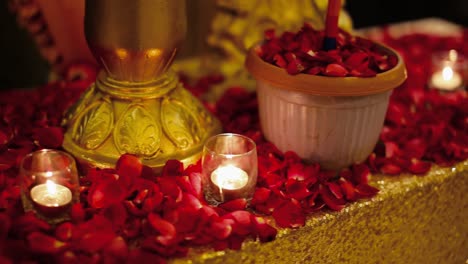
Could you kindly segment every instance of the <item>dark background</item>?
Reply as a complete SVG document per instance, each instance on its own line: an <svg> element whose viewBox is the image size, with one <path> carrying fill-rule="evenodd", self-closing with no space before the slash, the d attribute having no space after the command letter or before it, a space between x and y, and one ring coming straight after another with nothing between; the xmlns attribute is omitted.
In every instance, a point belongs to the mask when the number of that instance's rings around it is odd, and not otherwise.
<svg viewBox="0 0 468 264"><path fill-rule="evenodd" d="M7 1L3 0L0 4L0 48L1 56L0 69L0 89L31 87L47 82L49 69L47 63L43 60L27 32L17 26L16 19L7 9ZM402 0L346 0L346 7L353 20L355 28L391 23L429 17L439 17L462 25L468 28L468 0L446 0L442 1ZM204 0L187 0L190 1L206 1Z"/></svg>

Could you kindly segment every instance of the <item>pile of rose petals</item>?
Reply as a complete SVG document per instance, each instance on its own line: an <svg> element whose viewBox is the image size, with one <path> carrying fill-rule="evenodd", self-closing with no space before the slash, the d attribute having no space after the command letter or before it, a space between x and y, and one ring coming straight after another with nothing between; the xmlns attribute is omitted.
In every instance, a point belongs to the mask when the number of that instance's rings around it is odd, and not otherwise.
<svg viewBox="0 0 468 264"><path fill-rule="evenodd" d="M353 36L344 31L340 30L337 39L337 48L329 51L322 50L324 35L324 30L316 30L306 23L297 33L285 32L278 37L273 29L265 31L265 40L256 50L258 55L265 61L272 64L285 69L289 74L294 75L301 73L313 75L329 76L334 77L345 77L349 76L358 77L372 77L379 73L384 72L394 67L398 60L396 56L387 52L378 46L375 42L359 37Z"/></svg>
<svg viewBox="0 0 468 264"><path fill-rule="evenodd" d="M373 196L379 191L368 184L371 172L394 174L405 172L424 174L430 169L431 164L450 165L468 158L468 100L465 92L441 93L426 88L426 72L429 61L418 54L429 53L438 48L455 48L462 51L468 46L459 40L411 35L400 39L387 39L388 43L402 52L409 69L409 80L393 93L380 142L366 164L356 164L342 171L338 174L321 169L319 164L306 164L292 151L282 152L264 138L260 129L256 94L239 87L230 88L215 104L205 105L221 120L225 131L247 135L257 143L259 171L258 184L248 211L246 199L233 200L216 207L207 204L202 194L201 183L201 167L199 163L184 168L180 161L170 160L158 175L132 155L122 155L114 168L90 170L80 178L80 202L72 207L69 221L52 226L30 212L23 213L18 182L18 168L20 159L29 152L42 148L61 149L64 129L60 125L63 112L73 103L95 78L95 70L86 65L75 65L67 72L65 80L51 83L34 90L15 90L2 92L0 102L0 263L40 262L45 263L79 263L102 262L118 263L139 262L163 263L169 258L185 256L192 247L207 246L216 250L239 249L245 240L272 241L278 230L274 227L295 228L303 226L309 213L321 210L341 210L350 202ZM188 77L181 78L188 90L197 95L202 95L210 90L211 86L223 81L222 76L208 76L191 83ZM403 49L423 40L431 45Z"/></svg>
<svg viewBox="0 0 468 264"><path fill-rule="evenodd" d="M408 72L408 79L402 86L394 90L390 100L384 126L380 136L380 141L372 155L368 158L368 163L372 170L386 174L399 174L405 172L416 174L424 174L429 171L433 163L443 166L449 166L468 158L468 96L466 90L460 90L449 92L441 92L437 90L427 88L427 81L430 77L428 71L431 67L431 53L440 51L454 49L461 54L468 54L468 31L465 30L462 38L446 37L438 37L420 34L406 35L398 39L394 39L387 35L385 41L399 52L405 61Z"/></svg>

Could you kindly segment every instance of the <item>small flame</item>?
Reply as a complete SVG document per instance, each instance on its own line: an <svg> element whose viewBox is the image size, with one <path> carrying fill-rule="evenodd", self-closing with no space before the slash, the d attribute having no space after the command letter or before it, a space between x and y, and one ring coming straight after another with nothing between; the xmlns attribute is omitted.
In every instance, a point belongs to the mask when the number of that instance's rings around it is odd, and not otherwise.
<svg viewBox="0 0 468 264"><path fill-rule="evenodd" d="M55 195L57 192L57 186L53 181L49 180L46 181L47 192L51 195Z"/></svg>
<svg viewBox="0 0 468 264"><path fill-rule="evenodd" d="M452 68L448 66L447 66L443 68L442 72L442 76L445 81L451 80L452 79L454 74Z"/></svg>

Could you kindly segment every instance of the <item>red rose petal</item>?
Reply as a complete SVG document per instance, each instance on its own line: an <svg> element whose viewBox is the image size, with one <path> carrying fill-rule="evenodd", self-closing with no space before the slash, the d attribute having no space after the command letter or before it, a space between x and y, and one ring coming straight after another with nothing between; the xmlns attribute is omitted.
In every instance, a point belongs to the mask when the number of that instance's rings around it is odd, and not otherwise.
<svg viewBox="0 0 468 264"><path fill-rule="evenodd" d="M410 167L408 169L411 173L419 175L425 174L429 171L431 167L431 163L429 162L422 161L417 159L413 159L412 158Z"/></svg>
<svg viewBox="0 0 468 264"><path fill-rule="evenodd" d="M277 230L273 227L266 223L266 221L261 217L253 217L252 223L253 222L254 224L255 233L256 233L261 243L262 242L268 242L272 241L276 238L277 232Z"/></svg>
<svg viewBox="0 0 468 264"><path fill-rule="evenodd" d="M342 66L338 64L332 63L334 64L329 64L325 69L324 73L326 76L339 77L343 77L347 75L348 73L348 71Z"/></svg>
<svg viewBox="0 0 468 264"><path fill-rule="evenodd" d="M247 200L244 198L238 198L240 199L236 199L229 201L228 201L219 205L221 208L227 211L234 211L241 210L245 210L247 206Z"/></svg>
<svg viewBox="0 0 468 264"><path fill-rule="evenodd" d="M356 185L355 191L356 189L356 193L359 197L360 198L370 198L376 195L379 191L378 189L374 187L367 184L361 184L357 186Z"/></svg>
<svg viewBox="0 0 468 264"><path fill-rule="evenodd" d="M163 168L162 172L162 176L183 176L184 169L183 167L183 163L177 160L168 160Z"/></svg>
<svg viewBox="0 0 468 264"><path fill-rule="evenodd" d="M33 131L33 137L36 142L37 145L43 148L50 148L52 149L61 147L64 137L63 133L63 129L60 127L42 127L38 128L34 128Z"/></svg>
<svg viewBox="0 0 468 264"><path fill-rule="evenodd" d="M402 171L401 167L398 166L393 164L387 163L380 168L380 171L385 174L392 175L396 175L401 173Z"/></svg>
<svg viewBox="0 0 468 264"><path fill-rule="evenodd" d="M130 154L125 154L121 155L116 164L116 169L117 173L119 176L119 181L121 181L126 187L131 186L132 181L133 183L133 178L140 177L143 169L143 165L138 157Z"/></svg>
<svg viewBox="0 0 468 264"><path fill-rule="evenodd" d="M216 219L211 222L209 228L210 233L217 239L219 240L223 240L229 237L232 233L233 229L233 225L235 224L234 220L230 219Z"/></svg>
<svg viewBox="0 0 468 264"><path fill-rule="evenodd" d="M323 186L321 186L321 188L319 190L321 196L326 205L331 209L335 211L341 211L345 206L345 204L344 199L339 199L335 197L329 189Z"/></svg>
<svg viewBox="0 0 468 264"><path fill-rule="evenodd" d="M67 247L67 243L63 242L52 237L44 234L40 232L32 232L32 233L28 235L27 239L30 249L34 252L48 254L56 254L61 251L65 250Z"/></svg>
<svg viewBox="0 0 468 264"><path fill-rule="evenodd" d="M103 254L105 259L110 263L115 262L113 263L120 262L125 262L127 258L129 253L129 249L126 242L121 236L116 236L103 250Z"/></svg>
<svg viewBox="0 0 468 264"><path fill-rule="evenodd" d="M62 241L65 242L69 241L72 238L74 226L72 223L68 222L65 222L61 224L55 229L55 236Z"/></svg>
<svg viewBox="0 0 468 264"><path fill-rule="evenodd" d="M310 191L307 188L306 182L304 181L300 181L291 178L286 181L285 185L286 191L289 195L290 197L295 199L298 200L302 200L306 198L306 197L310 195Z"/></svg>
<svg viewBox="0 0 468 264"><path fill-rule="evenodd" d="M248 234L252 231L251 222L251 213L250 213L246 211L234 211L227 214L222 217L224 219L232 219L235 221L233 232L239 235L243 236Z"/></svg>
<svg viewBox="0 0 468 264"><path fill-rule="evenodd" d="M305 216L298 202L294 200L289 200L284 203L280 206L275 209L274 210L272 215L276 222L279 227L288 228L286 227L295 228L300 227L305 225Z"/></svg>
<svg viewBox="0 0 468 264"><path fill-rule="evenodd" d="M176 230L173 224L163 219L158 215L151 212L148 216L148 221L153 229L157 231L159 234L156 239L157 241L163 245L170 245L174 243L175 242L176 234Z"/></svg>

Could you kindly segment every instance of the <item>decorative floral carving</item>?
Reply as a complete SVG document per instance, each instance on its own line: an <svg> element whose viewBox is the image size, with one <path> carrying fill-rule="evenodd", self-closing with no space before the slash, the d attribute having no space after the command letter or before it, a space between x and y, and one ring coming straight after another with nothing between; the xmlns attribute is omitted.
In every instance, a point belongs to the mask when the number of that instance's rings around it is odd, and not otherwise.
<svg viewBox="0 0 468 264"><path fill-rule="evenodd" d="M187 107L180 101L169 98L165 98L162 103L161 110L161 120L164 131L173 143L180 148L185 149L200 141L203 132L194 112Z"/></svg>
<svg viewBox="0 0 468 264"><path fill-rule="evenodd" d="M160 147L161 137L161 129L157 122L152 117L150 113L141 105L131 105L120 118L116 124L114 132L114 138L117 149L122 153L127 153L149 157L155 156Z"/></svg>
<svg viewBox="0 0 468 264"><path fill-rule="evenodd" d="M67 110L64 116L66 117L62 120L62 125L66 125L72 120L77 117L75 116L81 112L93 101L91 100L95 94L95 85L93 84L87 89L85 91L81 96L77 102L69 108Z"/></svg>
<svg viewBox="0 0 468 264"><path fill-rule="evenodd" d="M106 139L109 135L111 131L113 123L114 116L112 107L110 103L106 101L97 101L97 102L88 107L84 112L84 114L77 118L80 118L73 130L73 139L76 143L84 148L89 149L95 149L99 147Z"/></svg>

